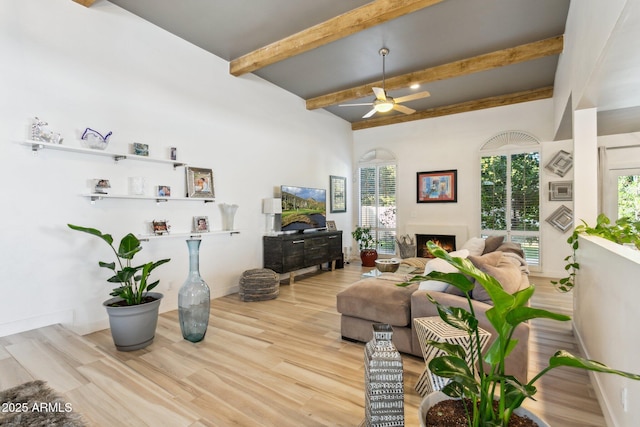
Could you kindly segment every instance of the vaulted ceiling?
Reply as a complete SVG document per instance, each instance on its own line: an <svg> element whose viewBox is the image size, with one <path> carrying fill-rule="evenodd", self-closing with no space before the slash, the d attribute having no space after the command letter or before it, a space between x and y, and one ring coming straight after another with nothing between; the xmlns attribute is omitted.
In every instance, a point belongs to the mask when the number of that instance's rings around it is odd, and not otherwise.
<svg viewBox="0 0 640 427"><path fill-rule="evenodd" d="M563 48L563 36L570 0L232 0L181 0L178 4L170 0L109 0L115 4L231 63L229 72L240 79L246 73L253 73L274 84L305 99L308 109L322 108L351 123L354 130L552 97L558 57ZM370 104L374 99L372 87L382 87L383 60L379 53L382 46L390 49L385 61L386 78L384 86L389 96L397 98L423 91L429 91L430 97L407 101L402 104L417 111L409 115L393 110L387 113L377 113L367 119L361 118L372 109L370 105L343 106L339 104ZM413 83L421 84L417 90L408 88ZM84 4L88 0L74 0Z"/></svg>

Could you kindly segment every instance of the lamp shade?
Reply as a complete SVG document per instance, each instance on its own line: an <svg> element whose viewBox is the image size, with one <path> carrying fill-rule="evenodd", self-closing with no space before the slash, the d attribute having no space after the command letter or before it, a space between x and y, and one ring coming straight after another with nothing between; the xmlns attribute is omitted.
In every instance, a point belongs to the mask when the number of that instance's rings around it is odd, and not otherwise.
<svg viewBox="0 0 640 427"><path fill-rule="evenodd" d="M263 203L262 212L265 214L277 214L282 213L281 200L280 198L266 198L268 199L263 199Z"/></svg>

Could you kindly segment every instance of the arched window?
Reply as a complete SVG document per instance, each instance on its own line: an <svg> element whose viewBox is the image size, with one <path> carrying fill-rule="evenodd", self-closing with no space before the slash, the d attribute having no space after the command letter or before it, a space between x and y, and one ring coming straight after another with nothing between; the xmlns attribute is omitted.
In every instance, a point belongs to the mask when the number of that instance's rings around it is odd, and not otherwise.
<svg viewBox="0 0 640 427"><path fill-rule="evenodd" d="M378 242L377 250L381 254L395 255L396 221L396 178L397 164L395 156L387 150L377 149L365 153L359 160L358 166L359 178L358 183L359 199L358 203L359 213L358 222L360 226L371 228L374 236Z"/></svg>
<svg viewBox="0 0 640 427"><path fill-rule="evenodd" d="M540 147L538 139L524 131L509 131L498 134L486 141L481 148L481 220L481 231L484 236L493 235L506 235L505 240L520 243L524 251L527 262L533 270L538 270L540 266Z"/></svg>

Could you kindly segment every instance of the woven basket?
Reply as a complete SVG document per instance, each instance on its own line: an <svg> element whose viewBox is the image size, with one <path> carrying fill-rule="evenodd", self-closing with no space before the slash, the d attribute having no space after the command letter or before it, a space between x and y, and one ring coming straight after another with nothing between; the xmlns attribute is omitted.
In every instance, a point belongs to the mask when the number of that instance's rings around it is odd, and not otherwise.
<svg viewBox="0 0 640 427"><path fill-rule="evenodd" d="M261 301L275 299L279 294L279 283L280 285L279 275L272 270L268 269L259 268L245 271L240 278L239 287L239 293L241 301Z"/></svg>

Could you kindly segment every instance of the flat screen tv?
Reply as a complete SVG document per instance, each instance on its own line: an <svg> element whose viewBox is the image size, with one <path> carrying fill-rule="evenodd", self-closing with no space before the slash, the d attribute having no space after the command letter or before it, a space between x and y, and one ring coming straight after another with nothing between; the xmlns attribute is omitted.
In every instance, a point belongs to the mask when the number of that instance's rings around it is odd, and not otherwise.
<svg viewBox="0 0 640 427"><path fill-rule="evenodd" d="M326 190L314 188L281 185L281 192L282 214L281 224L282 223L281 231L294 231L303 232L308 231L321 230L326 228Z"/></svg>

